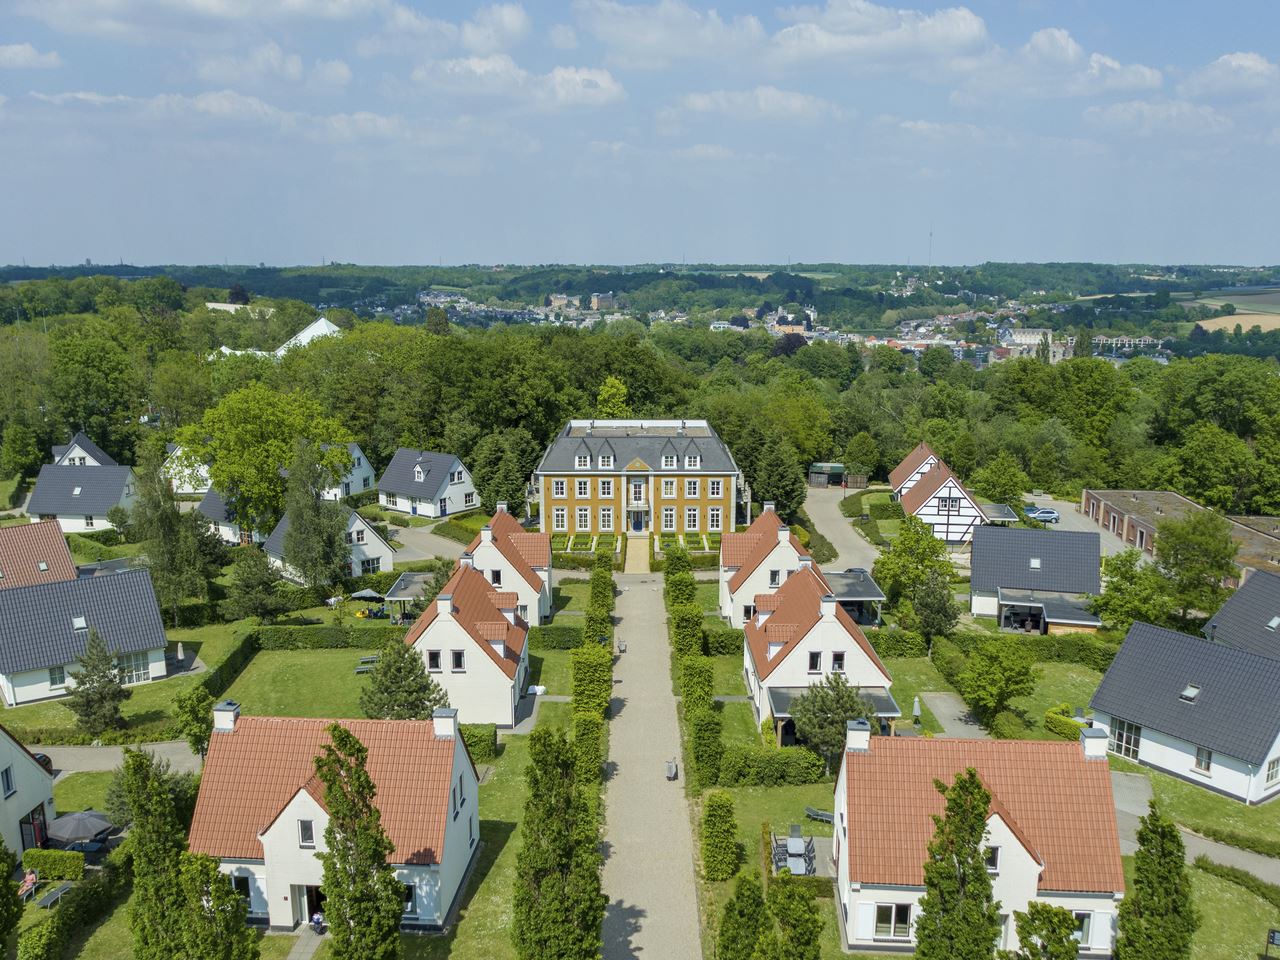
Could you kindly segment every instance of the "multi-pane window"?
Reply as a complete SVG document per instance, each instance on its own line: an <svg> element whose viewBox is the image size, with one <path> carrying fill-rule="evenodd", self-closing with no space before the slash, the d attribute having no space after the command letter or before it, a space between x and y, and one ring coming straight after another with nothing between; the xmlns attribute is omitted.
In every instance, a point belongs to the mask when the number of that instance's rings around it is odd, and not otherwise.
<svg viewBox="0 0 1280 960"><path fill-rule="evenodd" d="M686 498L697 498L699 495L699 481L696 479L687 479L685 483L685 494Z"/></svg>
<svg viewBox="0 0 1280 960"><path fill-rule="evenodd" d="M312 820L298 820L298 827L299 845L304 848L313 848L315 844L314 824Z"/></svg>
<svg viewBox="0 0 1280 960"><path fill-rule="evenodd" d="M611 469L614 464L614 459L613 455L605 455L603 454L599 456L599 467L602 469Z"/></svg>
<svg viewBox="0 0 1280 960"><path fill-rule="evenodd" d="M675 495L675 480L670 480L664 479L662 482L662 496L665 498L673 498Z"/></svg>
<svg viewBox="0 0 1280 960"><path fill-rule="evenodd" d="M441 651L437 650L429 650L427 653L427 670L433 672L437 672L441 670Z"/></svg>
<svg viewBox="0 0 1280 960"><path fill-rule="evenodd" d="M1272 760L1268 763L1266 770L1266 784L1270 785L1280 781L1280 757Z"/></svg>
<svg viewBox="0 0 1280 960"><path fill-rule="evenodd" d="M49 681L51 687L60 687L65 686L66 682L65 670L63 666L57 666L49 668Z"/></svg>
<svg viewBox="0 0 1280 960"><path fill-rule="evenodd" d="M1197 747L1195 761L1195 769L1200 772L1206 773L1211 770L1213 754L1211 750L1203 747Z"/></svg>
<svg viewBox="0 0 1280 960"><path fill-rule="evenodd" d="M674 507L664 507L662 510L662 530L670 532L676 530L676 512Z"/></svg>
<svg viewBox="0 0 1280 960"><path fill-rule="evenodd" d="M463 482L465 475L464 470L460 469L451 473L450 480L450 484L457 484Z"/></svg>
<svg viewBox="0 0 1280 960"><path fill-rule="evenodd" d="M600 507L599 526L601 532L613 532L613 507Z"/></svg>
<svg viewBox="0 0 1280 960"><path fill-rule="evenodd" d="M464 507L471 507L475 505L476 499L475 493L471 492L466 492L464 495Z"/></svg>
<svg viewBox="0 0 1280 960"><path fill-rule="evenodd" d="M118 662L122 683L129 684L143 682L150 679L150 673L148 663L148 656L146 652L122 654L118 657Z"/></svg>
<svg viewBox="0 0 1280 960"><path fill-rule="evenodd" d="M675 469L677 459L675 455L664 455L662 458L662 469Z"/></svg>
<svg viewBox="0 0 1280 960"><path fill-rule="evenodd" d="M900 904L877 904L874 934L875 939L909 939L910 933L910 926L911 904L907 903Z"/></svg>
<svg viewBox="0 0 1280 960"><path fill-rule="evenodd" d="M589 507L578 507L576 513L576 530L580 532L590 530L590 514L591 512Z"/></svg>
<svg viewBox="0 0 1280 960"><path fill-rule="evenodd" d="M718 507L711 507L708 511L708 531L715 532L721 531L722 527L722 508Z"/></svg>
<svg viewBox="0 0 1280 960"><path fill-rule="evenodd" d="M582 454L575 457L575 466L579 469L589 469L591 458L589 454Z"/></svg>
<svg viewBox="0 0 1280 960"><path fill-rule="evenodd" d="M381 568L381 557L373 557L369 558L361 558L360 565L361 575L367 575L379 572Z"/></svg>
<svg viewBox="0 0 1280 960"><path fill-rule="evenodd" d="M557 531L565 531L567 528L567 509L564 507L555 507L553 510L553 529Z"/></svg>
<svg viewBox="0 0 1280 960"><path fill-rule="evenodd" d="M552 495L556 498L564 498L566 495L566 481L563 479L555 479L552 483Z"/></svg>
<svg viewBox="0 0 1280 960"><path fill-rule="evenodd" d="M576 484L576 498L583 499L589 497L589 493L590 481L585 479L579 479Z"/></svg>
<svg viewBox="0 0 1280 960"><path fill-rule="evenodd" d="M90 515L86 515L84 519L84 523L86 528L93 528L95 525L95 518Z"/></svg>
<svg viewBox="0 0 1280 960"><path fill-rule="evenodd" d="M0 771L0 787L3 791L3 796L7 798L17 790L14 784L13 768L10 764Z"/></svg>
<svg viewBox="0 0 1280 960"><path fill-rule="evenodd" d="M386 504L393 507L398 506L398 499L396 493L386 493Z"/></svg>
<svg viewBox="0 0 1280 960"><path fill-rule="evenodd" d="M688 531L697 531L699 528L699 510L695 507L687 507L685 517L685 529Z"/></svg>
<svg viewBox="0 0 1280 960"><path fill-rule="evenodd" d="M372 477L369 475L364 475L362 482L362 488L366 490L370 489L372 484Z"/></svg>
<svg viewBox="0 0 1280 960"><path fill-rule="evenodd" d="M599 480L599 494L602 499L611 499L613 496L613 479L609 478L603 478Z"/></svg>
<svg viewBox="0 0 1280 960"><path fill-rule="evenodd" d="M1138 725L1119 718L1113 718L1110 731L1109 746L1110 751L1126 758L1137 761L1139 756L1142 728Z"/></svg>
<svg viewBox="0 0 1280 960"><path fill-rule="evenodd" d="M365 541L365 531L362 529L357 529L355 532L355 542L362 545Z"/></svg>
<svg viewBox="0 0 1280 960"><path fill-rule="evenodd" d="M845 652L832 652L832 664L831 668L833 673L844 673L845 669Z"/></svg>
<svg viewBox="0 0 1280 960"><path fill-rule="evenodd" d="M708 494L710 498L717 499L723 495L723 481L718 479L713 479L708 481Z"/></svg>
<svg viewBox="0 0 1280 960"><path fill-rule="evenodd" d="M700 469L700 455L686 455L685 460L685 469Z"/></svg>
<svg viewBox="0 0 1280 960"><path fill-rule="evenodd" d="M821 661L822 655L820 651L811 651L808 655L808 672L813 673L817 673L821 672Z"/></svg>

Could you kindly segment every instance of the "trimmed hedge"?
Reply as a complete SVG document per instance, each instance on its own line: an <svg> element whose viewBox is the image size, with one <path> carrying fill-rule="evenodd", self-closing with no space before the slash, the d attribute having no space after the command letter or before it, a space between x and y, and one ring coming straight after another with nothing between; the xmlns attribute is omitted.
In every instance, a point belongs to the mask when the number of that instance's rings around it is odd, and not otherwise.
<svg viewBox="0 0 1280 960"><path fill-rule="evenodd" d="M444 520L431 528L431 532L457 542L468 545L476 538L478 531L471 529L453 520Z"/></svg>
<svg viewBox="0 0 1280 960"><path fill-rule="evenodd" d="M108 855L101 870L94 872L78 883L62 897L56 910L49 911L47 919L28 928L19 935L17 943L17 960L62 960L65 949L73 938L113 911L128 892L132 875L132 847L127 841Z"/></svg>
<svg viewBox="0 0 1280 960"><path fill-rule="evenodd" d="M52 849L31 848L24 851L22 857L22 865L24 869L37 871L41 881L78 881L83 879L85 870L85 858L82 852Z"/></svg>
<svg viewBox="0 0 1280 960"><path fill-rule="evenodd" d="M1087 725L1075 719L1071 714L1071 706L1066 703L1061 703L1046 710L1044 717L1044 724L1045 730L1057 736L1067 740L1079 740L1080 733Z"/></svg>
<svg viewBox="0 0 1280 960"><path fill-rule="evenodd" d="M543 626L534 626L529 628L529 645L531 650L568 650L582 646L584 637L583 627L569 624L551 624Z"/></svg>
<svg viewBox="0 0 1280 960"><path fill-rule="evenodd" d="M571 652L572 700L575 710L591 712L604 716L608 708L612 693L613 681L613 660L611 651L595 643L590 643L579 647Z"/></svg>
<svg viewBox="0 0 1280 960"><path fill-rule="evenodd" d="M966 657L963 651L951 640L941 637L935 637L932 642L930 654L932 662L942 675L952 686L956 688L959 675L964 671L966 664ZM987 638L991 638L992 634L986 634Z"/></svg>
<svg viewBox="0 0 1280 960"><path fill-rule="evenodd" d="M709 655L717 656L726 655L742 655L744 640L744 631L724 625L713 627L708 627L704 624L703 631L705 646Z"/></svg>
<svg viewBox="0 0 1280 960"><path fill-rule="evenodd" d="M406 632L403 627L385 626L353 627L348 626L317 625L313 626L265 626L257 628L257 644L259 650L305 650L355 648L362 649L379 649L391 641L401 639Z"/></svg>
<svg viewBox="0 0 1280 960"><path fill-rule="evenodd" d="M670 618L671 622L670 633L672 646L678 656L685 657L702 653L703 642L702 627L703 612L696 604L690 603L672 604Z"/></svg>
<svg viewBox="0 0 1280 960"><path fill-rule="evenodd" d="M1031 652L1036 661L1077 663L1105 673L1119 649L1120 644L1103 635L1083 633L1019 635L1019 642ZM991 639L992 633L980 631L958 631L949 638L962 652L967 653L984 641Z"/></svg>
<svg viewBox="0 0 1280 960"><path fill-rule="evenodd" d="M740 852L737 836L738 830L732 797L723 791L714 791L705 798L701 826L701 850L704 876L710 881L728 880L738 871Z"/></svg>
<svg viewBox="0 0 1280 960"><path fill-rule="evenodd" d="M286 606L286 613L322 605L326 598L321 596L314 590L299 585L283 582L277 583L275 590L277 596L283 600Z"/></svg>
<svg viewBox="0 0 1280 960"><path fill-rule="evenodd" d="M575 710L573 714L573 747L577 777L579 784L600 783L602 779L604 753L604 719L600 714L583 710Z"/></svg>
<svg viewBox="0 0 1280 960"><path fill-rule="evenodd" d="M905 513L900 501L892 501L872 503L866 511L873 520L899 520L904 519Z"/></svg>
<svg viewBox="0 0 1280 960"><path fill-rule="evenodd" d="M221 663L201 676L200 681L214 699L219 699L232 684L258 650L258 635L256 630L248 630L239 637L236 644Z"/></svg>
<svg viewBox="0 0 1280 960"><path fill-rule="evenodd" d="M1227 828L1219 828L1207 823L1199 821L1187 828L1209 839L1274 858L1280 858L1280 838L1268 837L1240 833Z"/></svg>
<svg viewBox="0 0 1280 960"><path fill-rule="evenodd" d="M880 657L924 657L929 655L929 647L925 638L919 633L895 628L885 629L868 629L864 631L867 638Z"/></svg>
<svg viewBox="0 0 1280 960"><path fill-rule="evenodd" d="M1269 883L1244 870L1216 863L1201 854L1193 862L1193 867L1238 885L1280 909L1280 885Z"/></svg>
<svg viewBox="0 0 1280 960"><path fill-rule="evenodd" d="M806 748L797 746L779 748L738 744L726 744L720 759L719 785L724 786L755 785L763 786L798 785L821 782L825 776L824 761L816 754Z"/></svg>
<svg viewBox="0 0 1280 960"><path fill-rule="evenodd" d="M834 886L829 877L804 875L800 876L792 875L784 869L783 872L772 878L771 884L783 884L801 889L807 895L814 898L824 898L829 899L834 897Z"/></svg>
<svg viewBox="0 0 1280 960"><path fill-rule="evenodd" d="M665 598L668 606L672 608L684 604L694 604L696 600L697 583L692 574L687 572L674 574L666 579Z"/></svg>
<svg viewBox="0 0 1280 960"><path fill-rule="evenodd" d="M483 763L494 762L498 758L497 724L489 723L487 724L459 724L462 738L473 761Z"/></svg>
<svg viewBox="0 0 1280 960"><path fill-rule="evenodd" d="M616 601L614 584L611 569L602 569L597 565L593 570L590 578L589 603L613 611Z"/></svg>
<svg viewBox="0 0 1280 960"><path fill-rule="evenodd" d="M698 710L711 710L714 704L712 663L708 657L697 655L683 656L680 663L680 687L682 703L686 712L690 714Z"/></svg>
<svg viewBox="0 0 1280 960"><path fill-rule="evenodd" d="M600 646L599 640L603 638L606 645L611 644L614 633L614 625L610 608L591 603L587 608L582 626L583 643L595 646Z"/></svg>
<svg viewBox="0 0 1280 960"><path fill-rule="evenodd" d="M685 712L686 723L689 733L692 759L696 784L703 788L719 783L721 758L724 747L722 739L722 723L720 713L708 708Z"/></svg>

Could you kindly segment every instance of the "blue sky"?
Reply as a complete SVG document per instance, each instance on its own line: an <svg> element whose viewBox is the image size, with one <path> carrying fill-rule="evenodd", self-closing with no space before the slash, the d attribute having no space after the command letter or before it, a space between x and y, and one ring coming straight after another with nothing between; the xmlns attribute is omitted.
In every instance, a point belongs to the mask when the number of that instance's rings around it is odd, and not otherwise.
<svg viewBox="0 0 1280 960"><path fill-rule="evenodd" d="M109 262L426 263L908 261L935 263L973 263L991 259L1279 263L1280 4L1270 1L1207 3L1184 0L975 0L966 6L884 6L862 0L821 0L797 4L543 0L489 5L405 0L0 0L0 181L4 186L0 262Z"/></svg>

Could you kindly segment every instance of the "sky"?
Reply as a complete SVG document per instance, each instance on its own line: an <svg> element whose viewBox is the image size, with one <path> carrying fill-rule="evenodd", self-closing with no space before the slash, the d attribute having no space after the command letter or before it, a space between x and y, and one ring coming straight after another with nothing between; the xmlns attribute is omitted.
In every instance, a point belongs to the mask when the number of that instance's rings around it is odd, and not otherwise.
<svg viewBox="0 0 1280 960"><path fill-rule="evenodd" d="M1258 264L1280 263L1280 4L1272 0L974 0L965 6L887 6L861 0L704 5L696 0L543 0L490 4L404 0L0 0L0 263L164 263L371 264L720 262L980 263L987 260Z"/></svg>

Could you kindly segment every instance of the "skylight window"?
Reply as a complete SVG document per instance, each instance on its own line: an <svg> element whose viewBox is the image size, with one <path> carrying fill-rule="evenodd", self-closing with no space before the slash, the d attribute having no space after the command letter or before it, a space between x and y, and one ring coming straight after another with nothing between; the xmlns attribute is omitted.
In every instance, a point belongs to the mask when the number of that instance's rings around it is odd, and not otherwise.
<svg viewBox="0 0 1280 960"><path fill-rule="evenodd" d="M1198 685L1188 684L1184 689L1180 695L1180 699L1185 702L1191 703L1195 702L1201 689Z"/></svg>
<svg viewBox="0 0 1280 960"><path fill-rule="evenodd" d="M1280 629L1280 616L1274 616L1267 622L1266 629L1272 632L1276 632L1279 627Z"/></svg>
<svg viewBox="0 0 1280 960"><path fill-rule="evenodd" d="M87 629L87 622L85 616L74 616L72 619L72 625L74 630L83 630Z"/></svg>
<svg viewBox="0 0 1280 960"><path fill-rule="evenodd" d="M1041 569L1041 558L1036 557L1032 557L1029 561L1030 569L1035 570Z"/></svg>
<svg viewBox="0 0 1280 960"><path fill-rule="evenodd" d="M41 572L46 572L49 570L48 563L42 560L43 561L38 561L38 570Z"/></svg>
<svg viewBox="0 0 1280 960"><path fill-rule="evenodd" d="M79 486L73 487L72 495L77 497L81 495L82 488Z"/></svg>

